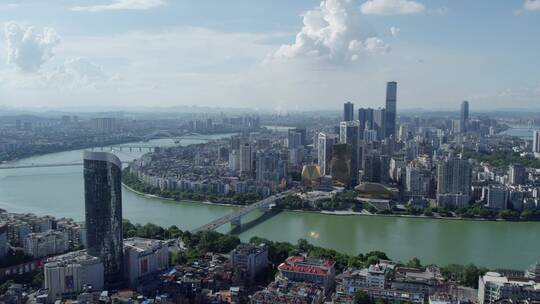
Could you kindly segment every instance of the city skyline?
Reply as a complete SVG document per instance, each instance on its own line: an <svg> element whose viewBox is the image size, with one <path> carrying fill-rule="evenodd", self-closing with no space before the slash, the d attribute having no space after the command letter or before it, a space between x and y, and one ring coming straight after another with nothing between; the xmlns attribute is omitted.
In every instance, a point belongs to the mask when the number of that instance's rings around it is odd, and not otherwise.
<svg viewBox="0 0 540 304"><path fill-rule="evenodd" d="M540 48L538 40L530 39L531 29L538 26L539 0L499 2L384 0L301 0L293 4L265 1L254 4L245 1L196 3L156 0L58 1L46 4L30 0L0 5L0 22L5 26L0 49L0 105L11 107L82 108L203 106L259 109L285 112L330 109L347 100L363 107L374 107L384 101L384 84L389 81L400 82L400 109L424 108L428 109L453 108L468 99L476 109L536 108L540 95L540 80L534 72L539 60L535 53ZM487 22L497 17L498 23Z"/></svg>

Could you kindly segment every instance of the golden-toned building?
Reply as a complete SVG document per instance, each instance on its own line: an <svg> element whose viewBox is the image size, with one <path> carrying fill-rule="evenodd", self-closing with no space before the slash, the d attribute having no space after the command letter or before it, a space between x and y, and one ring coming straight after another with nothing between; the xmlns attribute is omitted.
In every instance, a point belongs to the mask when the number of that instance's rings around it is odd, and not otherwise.
<svg viewBox="0 0 540 304"><path fill-rule="evenodd" d="M302 175L302 181L303 183L306 188L314 189L318 188L320 181L321 175L320 171L320 167L317 165L305 165L303 166Z"/></svg>

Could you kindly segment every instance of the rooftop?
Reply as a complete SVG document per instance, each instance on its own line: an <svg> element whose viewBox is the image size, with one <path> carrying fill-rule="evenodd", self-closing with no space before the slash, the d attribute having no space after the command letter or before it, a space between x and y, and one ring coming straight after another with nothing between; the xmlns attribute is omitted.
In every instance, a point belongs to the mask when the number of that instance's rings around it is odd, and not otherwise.
<svg viewBox="0 0 540 304"><path fill-rule="evenodd" d="M46 262L45 267L61 267L66 266L70 264L88 264L99 263L102 261L97 257L92 256L87 254L86 250L79 250L81 251L76 251L61 255L49 258Z"/></svg>
<svg viewBox="0 0 540 304"><path fill-rule="evenodd" d="M285 262L280 264L277 268L281 271L288 271L305 273L309 273L317 275L324 275L328 274L335 264L335 261L327 259L312 259L301 256L292 256L287 258Z"/></svg>

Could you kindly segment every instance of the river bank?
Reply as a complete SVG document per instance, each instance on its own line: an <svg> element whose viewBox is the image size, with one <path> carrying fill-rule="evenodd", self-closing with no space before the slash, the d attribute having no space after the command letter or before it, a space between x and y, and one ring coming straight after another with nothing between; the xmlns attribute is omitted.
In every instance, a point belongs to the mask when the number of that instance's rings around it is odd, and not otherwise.
<svg viewBox="0 0 540 304"><path fill-rule="evenodd" d="M275 207L276 210L291 212L310 213L335 216L361 216L399 218L419 219L430 220L445 220L460 221L483 222L538 222L525 220L514 221L502 219L469 218L456 216L450 217L445 217L436 215L432 216L420 215L398 214L383 214L371 213L366 210L360 212L351 210L337 210L333 211L325 210L313 210L291 209ZM152 198L174 202L180 203L185 202L200 204L240 208L244 205L221 203L216 203L208 201L186 200L188 199L177 200L172 198L168 198L142 192L135 189L124 183L123 182L123 187L137 194L148 198Z"/></svg>
<svg viewBox="0 0 540 304"><path fill-rule="evenodd" d="M147 198L151 198L163 200L180 203L185 202L199 204L230 207L241 207L240 205L230 204L220 203L216 203L208 201L201 201L182 199L183 200L178 200L171 198L161 197L156 195L150 194L145 193L137 190L122 182L122 186L126 189L138 195L143 196Z"/></svg>

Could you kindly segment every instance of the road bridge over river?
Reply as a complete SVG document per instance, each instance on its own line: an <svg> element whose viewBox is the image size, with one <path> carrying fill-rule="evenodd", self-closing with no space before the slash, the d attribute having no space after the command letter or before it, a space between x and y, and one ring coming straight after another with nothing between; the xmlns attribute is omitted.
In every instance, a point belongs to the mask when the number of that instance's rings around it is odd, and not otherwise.
<svg viewBox="0 0 540 304"><path fill-rule="evenodd" d="M227 223L240 224L241 218L256 209L261 208L269 208L271 204L275 203L276 201L294 193L293 189L284 192L274 195L252 204L244 207L231 213L210 222L193 230L192 229L192 233L203 231L214 230Z"/></svg>

